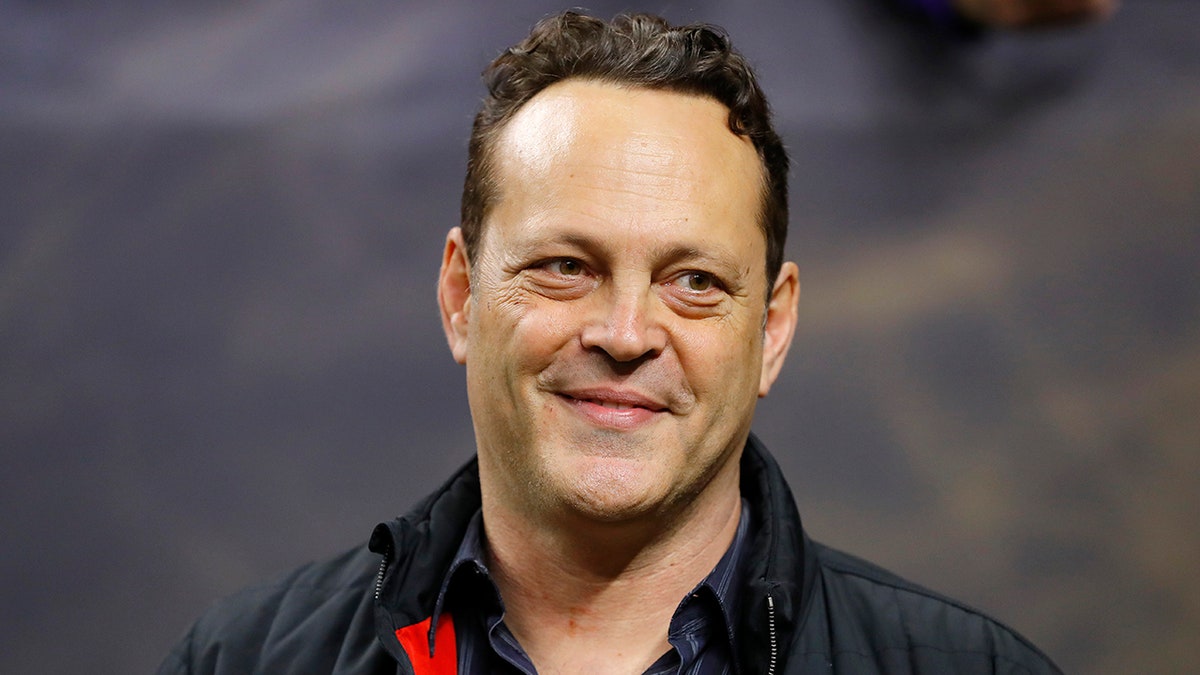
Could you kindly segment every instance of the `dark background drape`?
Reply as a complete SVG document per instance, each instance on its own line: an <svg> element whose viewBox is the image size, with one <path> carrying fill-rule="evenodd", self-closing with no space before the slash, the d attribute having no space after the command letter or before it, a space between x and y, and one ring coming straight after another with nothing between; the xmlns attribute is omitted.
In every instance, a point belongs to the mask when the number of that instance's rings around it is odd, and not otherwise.
<svg viewBox="0 0 1200 675"><path fill-rule="evenodd" d="M450 359L437 320L433 288L444 232L456 223L466 138L484 64L558 5L530 0L496 3L310 0L172 3L124 1L0 3L0 672L147 672L212 599L299 563L363 543L375 523L403 511L474 451L461 371ZM756 429L786 468L811 534L997 614L1044 647L1071 673L1182 672L1200 659L1200 533L1200 45L1200 4L1190 0L1128 0L1112 21L1080 28L964 39L903 19L875 0L658 1L639 8L723 25L759 69L793 159L791 256L802 268L801 329L779 385L760 406ZM607 17L629 5L594 1L588 8Z"/></svg>

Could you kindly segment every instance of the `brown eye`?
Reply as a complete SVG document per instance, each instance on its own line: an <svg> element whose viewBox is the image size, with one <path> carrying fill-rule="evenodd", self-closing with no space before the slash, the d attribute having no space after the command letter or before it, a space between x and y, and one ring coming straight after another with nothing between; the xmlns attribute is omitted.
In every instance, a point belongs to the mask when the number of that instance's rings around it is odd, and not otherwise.
<svg viewBox="0 0 1200 675"><path fill-rule="evenodd" d="M692 291L701 292L708 290L713 287L714 283L711 275L699 272L692 272L684 275L683 280L687 288Z"/></svg>
<svg viewBox="0 0 1200 675"><path fill-rule="evenodd" d="M570 259L555 260L548 265L553 272L566 276L573 276L581 274L583 270L581 263L578 261Z"/></svg>

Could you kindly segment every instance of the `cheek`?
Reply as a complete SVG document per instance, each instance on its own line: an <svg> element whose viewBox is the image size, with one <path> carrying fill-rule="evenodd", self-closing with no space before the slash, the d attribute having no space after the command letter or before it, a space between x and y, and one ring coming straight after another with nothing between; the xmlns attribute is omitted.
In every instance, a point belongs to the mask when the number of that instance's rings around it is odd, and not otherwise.
<svg viewBox="0 0 1200 675"><path fill-rule="evenodd" d="M491 330L495 342L506 345L505 352L512 359L515 369L525 372L542 370L567 345L575 342L581 328L578 321L579 311L572 311L570 304L546 302L524 299L519 302L512 302L494 306Z"/></svg>
<svg viewBox="0 0 1200 675"><path fill-rule="evenodd" d="M760 375L762 347L761 337L755 330L735 329L727 325L721 325L712 330L697 330L680 332L674 339L681 366L692 387L699 393L706 391L728 399L737 391L748 387L756 393Z"/></svg>

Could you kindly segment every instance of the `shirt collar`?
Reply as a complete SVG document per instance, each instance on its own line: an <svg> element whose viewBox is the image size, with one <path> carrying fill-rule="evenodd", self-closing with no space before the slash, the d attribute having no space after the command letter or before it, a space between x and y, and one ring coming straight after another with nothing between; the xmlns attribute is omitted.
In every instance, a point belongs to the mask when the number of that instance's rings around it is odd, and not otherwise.
<svg viewBox="0 0 1200 675"><path fill-rule="evenodd" d="M458 550L442 581L432 617L429 633L430 644L433 645L437 626L445 608L446 598L460 570L476 571L480 577L485 578L494 588L494 583L487 568L483 543L482 510L480 509L471 517ZM495 597L500 597L497 589Z"/></svg>
<svg viewBox="0 0 1200 675"><path fill-rule="evenodd" d="M734 628L737 624L734 619L740 597L740 580L750 518L748 501L742 497L740 517L733 541L711 572L682 600L676 611L677 616L690 600L705 593L716 600L724 623L732 654L736 653ZM456 583L460 570L473 571L486 580L495 591L495 598L500 598L487 566L482 521L482 511L478 510L472 517L468 524L458 550L440 586L429 630L429 639L432 646L437 626L445 607L447 593Z"/></svg>
<svg viewBox="0 0 1200 675"><path fill-rule="evenodd" d="M743 497L738 525L732 542L711 572L689 593L681 601L672 617L668 640L676 649L682 661L681 665L688 667L698 645L724 636L727 641L729 659L733 672L738 672L735 630L744 571L745 550L747 546L750 519L749 504Z"/></svg>

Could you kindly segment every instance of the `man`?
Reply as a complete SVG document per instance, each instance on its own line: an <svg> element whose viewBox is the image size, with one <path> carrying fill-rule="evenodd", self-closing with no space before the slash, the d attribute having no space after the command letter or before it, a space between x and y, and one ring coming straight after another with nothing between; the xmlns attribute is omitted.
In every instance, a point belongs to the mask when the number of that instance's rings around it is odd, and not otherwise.
<svg viewBox="0 0 1200 675"><path fill-rule="evenodd" d="M475 460L405 517L376 527L368 551L356 550L227 599L199 621L159 672L280 673L689 673L1058 672L1046 658L1014 632L979 613L806 539L784 478L750 429L757 398L767 394L783 364L797 320L798 268L782 259L787 222L787 159L751 70L720 33L702 25L674 28L652 16L620 17L609 23L567 12L539 23L527 39L498 58L485 74L490 90L472 132L461 222L447 237L437 290L443 324L454 359L464 365L478 453Z"/></svg>

